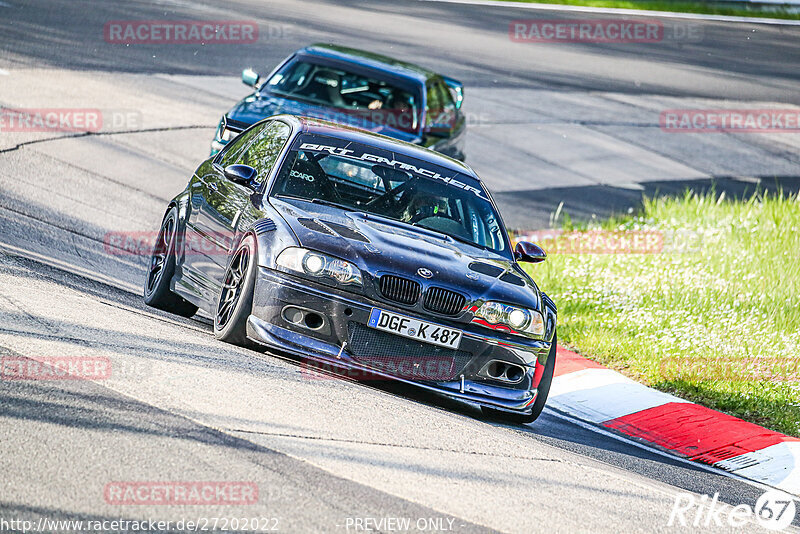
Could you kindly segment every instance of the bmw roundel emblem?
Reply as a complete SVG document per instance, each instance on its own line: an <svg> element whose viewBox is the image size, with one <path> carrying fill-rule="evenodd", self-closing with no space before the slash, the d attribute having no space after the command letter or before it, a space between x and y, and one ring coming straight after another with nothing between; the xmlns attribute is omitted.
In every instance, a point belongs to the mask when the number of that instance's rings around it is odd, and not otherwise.
<svg viewBox="0 0 800 534"><path fill-rule="evenodd" d="M433 276L433 272L426 268L422 267L418 269L417 274L422 277L428 279L432 277Z"/></svg>
<svg viewBox="0 0 800 534"><path fill-rule="evenodd" d="M466 277L470 279L471 280L478 280L479 278L479 276L477 274L473 273L469 272L471 273L466 273Z"/></svg>

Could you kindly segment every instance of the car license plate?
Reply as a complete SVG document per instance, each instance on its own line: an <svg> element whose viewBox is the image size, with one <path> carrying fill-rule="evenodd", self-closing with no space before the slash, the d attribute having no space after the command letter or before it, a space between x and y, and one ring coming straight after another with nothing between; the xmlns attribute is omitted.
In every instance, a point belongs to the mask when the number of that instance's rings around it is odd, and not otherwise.
<svg viewBox="0 0 800 534"><path fill-rule="evenodd" d="M446 348L455 349L459 347L462 336L462 331L441 326L377 308L373 308L367 325L373 328Z"/></svg>

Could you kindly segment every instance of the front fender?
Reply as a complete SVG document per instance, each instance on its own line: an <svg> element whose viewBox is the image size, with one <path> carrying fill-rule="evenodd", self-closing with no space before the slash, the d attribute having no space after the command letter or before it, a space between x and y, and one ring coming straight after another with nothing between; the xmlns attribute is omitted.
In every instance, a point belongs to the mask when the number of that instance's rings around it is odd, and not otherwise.
<svg viewBox="0 0 800 534"><path fill-rule="evenodd" d="M262 267L274 268L276 258L286 247L299 246L299 241L294 233L291 229L277 213L265 213L262 217L254 221L242 235L251 234L256 236L258 260L258 265Z"/></svg>
<svg viewBox="0 0 800 534"><path fill-rule="evenodd" d="M542 304L545 320L545 324L546 328L545 333L545 340L552 343L557 325L557 308L553 300L545 293L541 291Z"/></svg>

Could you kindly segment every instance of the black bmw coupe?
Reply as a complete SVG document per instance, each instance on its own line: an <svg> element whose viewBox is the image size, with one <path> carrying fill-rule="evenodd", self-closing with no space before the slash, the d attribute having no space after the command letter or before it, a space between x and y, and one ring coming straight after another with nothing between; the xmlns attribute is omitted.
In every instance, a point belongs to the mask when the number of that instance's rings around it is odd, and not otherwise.
<svg viewBox="0 0 800 534"><path fill-rule="evenodd" d="M217 338L237 344L265 346L348 370L368 371L371 376L402 381L476 404L494 417L519 422L532 422L543 410L554 371L556 348L556 307L518 264L545 260L545 253L533 243L518 243L514 250L491 196L471 167L421 147L365 131L314 119L279 114L252 125L198 167L185 189L168 206L150 262L143 296L148 305L189 317L201 308L214 317L214 332Z"/></svg>

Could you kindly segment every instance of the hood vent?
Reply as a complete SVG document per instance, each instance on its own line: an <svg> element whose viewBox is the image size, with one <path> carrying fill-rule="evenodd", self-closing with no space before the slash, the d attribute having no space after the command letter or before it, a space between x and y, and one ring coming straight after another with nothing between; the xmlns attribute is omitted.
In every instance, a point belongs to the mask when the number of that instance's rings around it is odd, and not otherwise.
<svg viewBox="0 0 800 534"><path fill-rule="evenodd" d="M273 220L269 218L262 218L254 223L253 228L258 235L268 232L276 230L277 226Z"/></svg>
<svg viewBox="0 0 800 534"><path fill-rule="evenodd" d="M327 221L323 221L325 225L333 230L341 236L347 239L370 243L370 240L360 232L348 226L332 222Z"/></svg>
<svg viewBox="0 0 800 534"><path fill-rule="evenodd" d="M476 261L469 264L469 268L474 271L482 274L490 276L495 278L501 275L505 270L504 268L500 267L490 264Z"/></svg>
<svg viewBox="0 0 800 534"><path fill-rule="evenodd" d="M331 230L319 222L314 219L306 218L298 218L297 221L303 226L311 230L329 235L335 235Z"/></svg>
<svg viewBox="0 0 800 534"><path fill-rule="evenodd" d="M520 286L526 286L524 279L510 272L508 272L499 278L501 281L515 285Z"/></svg>
<svg viewBox="0 0 800 534"><path fill-rule="evenodd" d="M298 218L297 221L303 226L310 230L332 236L337 235L346 239L359 241L370 244L370 240L364 235L355 229L345 225L327 221L319 221L315 219L307 218Z"/></svg>

